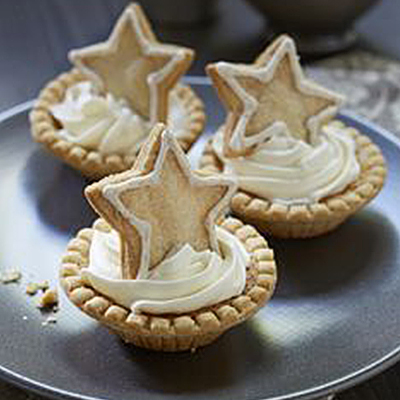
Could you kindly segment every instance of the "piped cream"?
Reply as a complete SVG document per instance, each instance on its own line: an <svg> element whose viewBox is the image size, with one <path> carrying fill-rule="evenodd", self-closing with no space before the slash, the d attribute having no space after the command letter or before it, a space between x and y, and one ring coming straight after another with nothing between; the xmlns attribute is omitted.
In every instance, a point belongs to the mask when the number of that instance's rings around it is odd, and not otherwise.
<svg viewBox="0 0 400 400"><path fill-rule="evenodd" d="M120 256L120 240L118 234L114 231L107 233L96 231L93 237L88 266L82 273L83 277L98 291L111 298L119 304L130 309L135 312L147 312L153 314L176 313L183 313L193 311L223 301L239 294L243 291L246 281L246 266L249 261L249 256L242 243L233 235L221 228L217 227L216 232L222 256L209 250L200 252L195 251L190 245L183 246L178 252L164 260L140 279L130 280L122 279Z"/></svg>

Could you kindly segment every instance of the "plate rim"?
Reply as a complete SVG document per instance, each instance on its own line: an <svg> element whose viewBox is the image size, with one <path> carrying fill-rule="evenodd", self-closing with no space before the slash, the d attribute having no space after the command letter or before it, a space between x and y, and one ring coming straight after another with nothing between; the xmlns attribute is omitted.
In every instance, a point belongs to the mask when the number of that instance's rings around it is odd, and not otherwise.
<svg viewBox="0 0 400 400"><path fill-rule="evenodd" d="M325 384L286 395L264 398L259 400L309 400L343 391L359 384L381 373L395 364L400 361L400 340L399 345L389 353L372 363L354 372L343 377L329 382ZM108 398L100 397L94 397L76 393L45 384L17 373L0 365L0 379L1 379L20 388L25 389L40 395L57 399L84 400L105 400ZM342 119L359 127L363 127L374 132L383 137L400 149L400 139L395 135L386 129L381 127L374 122L350 110L344 110L338 113L338 119ZM0 112L0 124L29 112L34 104L35 100L30 100L18 104ZM184 79L185 83L201 86L209 86L210 82L209 78L200 76L192 76Z"/></svg>

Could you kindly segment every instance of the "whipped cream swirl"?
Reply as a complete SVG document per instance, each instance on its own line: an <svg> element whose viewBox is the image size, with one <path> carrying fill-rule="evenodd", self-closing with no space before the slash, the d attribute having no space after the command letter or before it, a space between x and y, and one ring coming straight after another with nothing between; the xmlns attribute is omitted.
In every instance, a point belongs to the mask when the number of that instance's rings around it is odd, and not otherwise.
<svg viewBox="0 0 400 400"><path fill-rule="evenodd" d="M61 123L62 129L57 131L59 137L73 143L78 144L90 150L96 150L105 155L112 154L135 154L146 137L151 127L149 122L129 108L124 99L117 99L109 93L104 96L97 92L90 81L83 81L69 87L66 91L64 100L60 103L51 106L50 110L55 119ZM169 100L169 112L167 124L176 137L180 137L184 132L187 122L188 116L184 106L176 94L172 90Z"/></svg>
<svg viewBox="0 0 400 400"><path fill-rule="evenodd" d="M360 169L356 156L355 147L355 142L345 129L338 128L330 123L322 128L316 144L309 144L286 133L275 135L260 145L252 155L234 158L224 158L222 150L223 146L222 129L218 132L213 142L213 147L216 153L224 163L226 172L237 175L240 189L255 195L278 203L289 204L307 204L315 202L327 196L339 193L358 176Z"/></svg>
<svg viewBox="0 0 400 400"><path fill-rule="evenodd" d="M83 270L82 274L96 290L111 298L117 303L130 309L135 312L147 312L153 314L176 313L182 313L199 309L219 302L240 294L244 289L246 281L246 266L249 260L249 256L242 243L233 235L221 228L217 227L217 239L220 246L222 257L216 253L208 250L200 252L196 251L188 244L181 248L178 252L162 261L159 265L152 269L145 278L132 280L122 279L120 257L120 242L119 235L114 231L107 233L96 231L93 237L90 252L90 260L88 268Z"/></svg>

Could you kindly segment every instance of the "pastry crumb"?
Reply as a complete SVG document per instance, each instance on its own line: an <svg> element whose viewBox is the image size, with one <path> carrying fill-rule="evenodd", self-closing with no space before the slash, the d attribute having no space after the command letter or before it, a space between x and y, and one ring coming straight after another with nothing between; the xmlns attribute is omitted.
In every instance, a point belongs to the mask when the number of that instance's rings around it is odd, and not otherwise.
<svg viewBox="0 0 400 400"><path fill-rule="evenodd" d="M57 313L59 311L59 307L58 304L52 307L52 309L53 313Z"/></svg>
<svg viewBox="0 0 400 400"><path fill-rule="evenodd" d="M18 283L21 279L22 277L22 273L17 269L11 269L7 271L0 274L0 282L4 284L14 283Z"/></svg>
<svg viewBox="0 0 400 400"><path fill-rule="evenodd" d="M42 326L46 326L48 325L57 323L57 319L53 316L49 316L46 320L42 322Z"/></svg>
<svg viewBox="0 0 400 400"><path fill-rule="evenodd" d="M49 309L57 307L58 303L58 293L56 289L46 289L40 299L38 305L39 308L44 309Z"/></svg>
<svg viewBox="0 0 400 400"><path fill-rule="evenodd" d="M38 289L43 291L47 291L45 290L49 289L49 281L46 280L38 283L37 282Z"/></svg>
<svg viewBox="0 0 400 400"><path fill-rule="evenodd" d="M38 290L37 284L35 283L28 283L28 284L25 291L28 295L32 296L36 294Z"/></svg>
<svg viewBox="0 0 400 400"><path fill-rule="evenodd" d="M26 288L26 294L30 295L31 296L35 295L39 290L46 291L49 287L49 283L47 280L42 282L37 283L33 282L28 283L27 287Z"/></svg>

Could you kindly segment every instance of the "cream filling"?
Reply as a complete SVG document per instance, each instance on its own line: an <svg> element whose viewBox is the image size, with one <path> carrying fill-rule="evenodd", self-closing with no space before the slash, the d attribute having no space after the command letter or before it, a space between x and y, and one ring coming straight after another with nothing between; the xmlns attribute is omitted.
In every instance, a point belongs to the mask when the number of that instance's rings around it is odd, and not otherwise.
<svg viewBox="0 0 400 400"><path fill-rule="evenodd" d="M82 81L68 88L63 101L50 107L51 114L61 123L62 127L56 134L61 138L91 150L96 150L105 155L112 154L135 154L150 131L151 126L149 122L130 109L124 100L116 98L109 93L105 96L97 93L92 83L88 81ZM182 102L174 91L170 91L169 110L167 125L177 138L183 137L188 124L189 116Z"/></svg>
<svg viewBox="0 0 400 400"><path fill-rule="evenodd" d="M114 231L107 233L95 231L90 249L89 264L82 272L83 277L88 280L95 289L106 296L111 298L118 304L130 309L134 312L147 312L153 314L176 313L184 313L212 305L240 294L244 289L246 281L246 266L249 260L249 256L240 240L222 228L217 227L216 231L222 257L211 251L196 252L188 243L175 254L164 260L156 267L149 271L145 278L132 280L122 279L119 235Z"/></svg>
<svg viewBox="0 0 400 400"><path fill-rule="evenodd" d="M360 169L356 156L356 145L351 136L344 130L331 125L327 125L322 128L317 144L313 145L297 139L285 132L275 135L265 142L258 146L255 152L248 156L233 158L227 158L223 156L223 146L222 129L218 132L213 142L214 150L224 164L225 172L237 175L240 189L275 202L286 204L305 204L316 202L320 199L340 192L358 176Z"/></svg>

